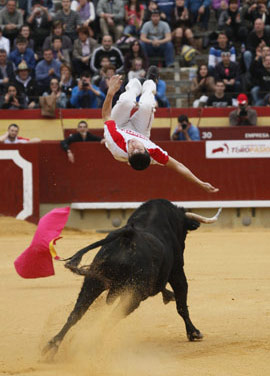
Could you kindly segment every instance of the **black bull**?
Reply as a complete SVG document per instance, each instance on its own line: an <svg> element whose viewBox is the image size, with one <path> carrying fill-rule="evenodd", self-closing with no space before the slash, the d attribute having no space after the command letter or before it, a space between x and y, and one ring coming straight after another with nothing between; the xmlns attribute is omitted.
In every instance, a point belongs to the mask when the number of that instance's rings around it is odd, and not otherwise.
<svg viewBox="0 0 270 376"><path fill-rule="evenodd" d="M65 265L74 272L85 276L84 282L74 308L63 328L45 347L44 353L50 350L56 351L67 332L84 314L97 297L104 291L108 289L107 302L113 301L116 297L127 291L131 294L132 298L122 307L125 316L134 311L142 301L161 292L167 296L165 287L168 282L171 286L175 296L177 311L185 323L187 336L190 341L202 338L202 334L191 322L187 305L187 296L188 286L183 267L184 263L183 255L185 246L185 240L188 230L196 230L200 224L197 220L187 217L184 209L177 207L167 200L158 199L148 201L139 207L130 217L126 226L110 233L106 238L91 245L77 252ZM78 267L83 255L88 251L102 245L91 265Z"/></svg>

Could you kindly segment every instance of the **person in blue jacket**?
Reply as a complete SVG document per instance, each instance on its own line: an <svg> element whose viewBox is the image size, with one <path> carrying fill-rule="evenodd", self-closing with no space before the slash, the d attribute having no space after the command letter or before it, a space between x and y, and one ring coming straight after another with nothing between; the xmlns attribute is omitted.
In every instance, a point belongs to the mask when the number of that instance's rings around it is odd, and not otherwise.
<svg viewBox="0 0 270 376"><path fill-rule="evenodd" d="M15 49L11 52L8 59L14 63L16 67L23 61L27 64L28 68L32 70L35 68L36 62L33 49L27 48L27 39L22 36L19 36L16 41L16 49Z"/></svg>
<svg viewBox="0 0 270 376"><path fill-rule="evenodd" d="M72 90L70 101L72 107L79 108L100 108L102 105L105 98L105 94L96 86L91 83L91 77L89 72L83 72L80 77L77 87L76 85Z"/></svg>
<svg viewBox="0 0 270 376"><path fill-rule="evenodd" d="M200 139L200 135L199 131L197 127L191 124L187 116L183 114L178 117L178 125L172 135L172 140L189 141L199 141Z"/></svg>
<svg viewBox="0 0 270 376"><path fill-rule="evenodd" d="M155 97L158 103L158 107L163 107L167 108L170 107L170 104L167 97L166 96L166 82L163 80L159 79L157 83L157 88Z"/></svg>

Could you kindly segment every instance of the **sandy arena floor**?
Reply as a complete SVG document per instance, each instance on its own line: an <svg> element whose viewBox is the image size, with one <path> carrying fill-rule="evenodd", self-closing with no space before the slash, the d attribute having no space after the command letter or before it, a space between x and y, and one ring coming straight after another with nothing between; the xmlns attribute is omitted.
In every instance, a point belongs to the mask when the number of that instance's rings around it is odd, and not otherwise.
<svg viewBox="0 0 270 376"><path fill-rule="evenodd" d="M120 323L109 333L104 333L104 325L112 308L105 305L104 295L98 299L83 318L67 335L53 363L44 362L40 355L42 346L61 328L72 308L81 286L82 279L65 269L62 263L55 263L56 276L43 279L25 280L17 275L13 266L13 260L30 244L36 226L9 218L0 218L0 375L43 376L216 376L270 376L270 260L269 231L245 228L240 230L214 230L206 226L189 234L186 244L185 268L189 283L189 303L191 318L204 335L204 341L191 343L186 340L183 320L177 315L174 302L164 306L160 295L147 300L131 315ZM59 254L64 257L70 256L80 248L105 236L93 233L83 233L67 230L63 233L64 238L58 242L57 249Z"/></svg>

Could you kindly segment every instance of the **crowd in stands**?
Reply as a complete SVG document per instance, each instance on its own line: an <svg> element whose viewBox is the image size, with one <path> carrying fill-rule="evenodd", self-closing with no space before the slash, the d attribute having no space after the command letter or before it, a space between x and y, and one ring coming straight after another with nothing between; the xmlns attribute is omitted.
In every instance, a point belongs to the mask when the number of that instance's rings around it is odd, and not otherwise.
<svg viewBox="0 0 270 376"><path fill-rule="evenodd" d="M270 14L268 0L103 0L96 1L82 0L62 0L58 2L50 0L0 0L0 109L13 109L38 108L50 100L59 108L100 108L106 95L109 78L115 73L123 75L124 83L114 99L116 101L129 78L143 79L150 63L155 59L159 58L158 64L168 67L174 67L176 55L184 56L184 63L194 67L193 51L198 51L208 55L208 60L198 66L196 75L192 80L191 89L194 99L193 107L206 106L223 107L237 104L236 98L241 93L246 93L252 106L270 106ZM160 78L157 87L156 101L158 107L170 107L166 94L166 82ZM211 31L210 16L214 12L217 28ZM39 97L50 97L44 100Z"/></svg>

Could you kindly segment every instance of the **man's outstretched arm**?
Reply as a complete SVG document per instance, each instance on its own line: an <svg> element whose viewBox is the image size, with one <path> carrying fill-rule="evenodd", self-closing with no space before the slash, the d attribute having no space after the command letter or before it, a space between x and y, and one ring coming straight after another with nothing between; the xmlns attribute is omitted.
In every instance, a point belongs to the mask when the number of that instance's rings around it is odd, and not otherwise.
<svg viewBox="0 0 270 376"><path fill-rule="evenodd" d="M214 193L219 191L219 189L214 187L209 183L205 182L202 181L198 178L185 166L181 163L171 157L170 156L166 166L174 170L188 180L200 186L201 188L210 193Z"/></svg>
<svg viewBox="0 0 270 376"><path fill-rule="evenodd" d="M120 75L113 75L109 81L107 94L102 107L102 117L105 123L105 121L107 121L111 119L112 101L115 94L120 88L122 84L122 79Z"/></svg>

